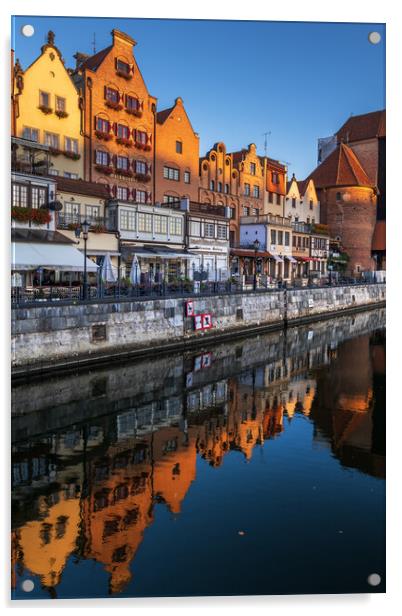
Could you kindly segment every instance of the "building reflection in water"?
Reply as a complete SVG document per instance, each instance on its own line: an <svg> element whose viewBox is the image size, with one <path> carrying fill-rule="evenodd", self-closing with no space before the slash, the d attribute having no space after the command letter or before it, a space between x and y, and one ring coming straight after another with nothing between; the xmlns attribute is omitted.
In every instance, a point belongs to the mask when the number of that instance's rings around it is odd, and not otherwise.
<svg viewBox="0 0 402 616"><path fill-rule="evenodd" d="M95 561L101 564L109 578L109 594L120 594L132 578L132 564L147 528L152 525L155 504L162 503L174 514L180 514L183 502L192 483L196 481L197 456L213 467L221 467L232 450L242 452L246 461L251 459L254 449L292 429L292 422L298 415L313 423L313 440L329 447L341 464L379 478L385 476L385 408L384 404L385 338L384 329L342 341L319 343L307 351L282 338L275 357L268 361L254 361L250 367L219 380L219 353L186 358L176 376L181 386L165 397L152 397L144 404L31 439L16 443L13 448L13 524L12 539L13 583L26 572L37 576L51 597L57 596L57 587L70 557ZM246 351L251 356L252 339L235 346L234 355L237 359Z"/></svg>

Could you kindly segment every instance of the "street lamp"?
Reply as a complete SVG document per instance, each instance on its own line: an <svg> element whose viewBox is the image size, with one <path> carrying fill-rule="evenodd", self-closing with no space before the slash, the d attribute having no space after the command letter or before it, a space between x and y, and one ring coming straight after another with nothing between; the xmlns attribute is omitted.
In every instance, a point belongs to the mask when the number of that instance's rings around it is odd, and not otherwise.
<svg viewBox="0 0 402 616"><path fill-rule="evenodd" d="M255 291L257 288L257 253L259 249L260 245L260 241L257 239L256 238L254 242L255 258L254 277L254 282L253 287Z"/></svg>
<svg viewBox="0 0 402 616"><path fill-rule="evenodd" d="M90 223L85 219L81 226L83 235L84 245L84 269L83 290L83 300L87 299L87 243Z"/></svg>

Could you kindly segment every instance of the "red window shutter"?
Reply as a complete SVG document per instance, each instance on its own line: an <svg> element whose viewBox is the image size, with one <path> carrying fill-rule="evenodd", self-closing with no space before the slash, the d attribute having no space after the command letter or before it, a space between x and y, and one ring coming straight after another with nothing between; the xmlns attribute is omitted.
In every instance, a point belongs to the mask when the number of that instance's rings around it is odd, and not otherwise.
<svg viewBox="0 0 402 616"><path fill-rule="evenodd" d="M135 201L136 201L136 189L134 189L136 188L132 189L132 200Z"/></svg>
<svg viewBox="0 0 402 616"><path fill-rule="evenodd" d="M132 134L134 142L138 141L137 140L137 129L133 129L132 132Z"/></svg>
<svg viewBox="0 0 402 616"><path fill-rule="evenodd" d="M130 188L127 188L127 200L129 201L131 197L131 192Z"/></svg>
<svg viewBox="0 0 402 616"><path fill-rule="evenodd" d="M115 121L113 124L113 131L116 136L117 134L117 124Z"/></svg>
<svg viewBox="0 0 402 616"><path fill-rule="evenodd" d="M97 116L95 116L94 119L94 130L97 130Z"/></svg>
<svg viewBox="0 0 402 616"><path fill-rule="evenodd" d="M124 105L127 106L127 95L125 94L121 94L121 96L120 100L124 101Z"/></svg>
<svg viewBox="0 0 402 616"><path fill-rule="evenodd" d="M117 56L114 61L115 63L115 68L117 71Z"/></svg>
<svg viewBox="0 0 402 616"><path fill-rule="evenodd" d="M152 166L153 165L149 164L147 166L147 173L150 174L151 174Z"/></svg>
<svg viewBox="0 0 402 616"><path fill-rule="evenodd" d="M111 129L111 125L110 121L107 121L107 123L108 131L106 132L110 133Z"/></svg>
<svg viewBox="0 0 402 616"><path fill-rule="evenodd" d="M117 185L113 185L112 189L112 193L115 198L117 195Z"/></svg>
<svg viewBox="0 0 402 616"><path fill-rule="evenodd" d="M149 143L153 144L152 143L152 134L149 134L148 138L149 136Z"/></svg>
<svg viewBox="0 0 402 616"><path fill-rule="evenodd" d="M113 155L111 158L112 162L114 166L117 166L117 155Z"/></svg>
<svg viewBox="0 0 402 616"><path fill-rule="evenodd" d="M133 169L134 173L136 170L136 161L134 158L131 163L131 165Z"/></svg>
<svg viewBox="0 0 402 616"><path fill-rule="evenodd" d="M104 86L104 98L107 99L107 86Z"/></svg>

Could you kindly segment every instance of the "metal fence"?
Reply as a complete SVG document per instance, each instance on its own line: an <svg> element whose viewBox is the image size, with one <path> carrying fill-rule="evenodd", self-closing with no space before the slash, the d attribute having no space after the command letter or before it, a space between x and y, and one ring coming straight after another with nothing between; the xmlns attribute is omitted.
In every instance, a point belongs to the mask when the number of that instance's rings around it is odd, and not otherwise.
<svg viewBox="0 0 402 616"><path fill-rule="evenodd" d="M85 298L82 286L75 286L67 287L58 286L23 288L13 288L11 292L11 307L32 306L36 305L65 303L69 304L85 302L90 303L96 303L100 301L129 301L135 299L170 298L179 297L210 296L218 294L227 294L270 293L286 289L315 289L333 287L381 284L374 280L366 281L351 279L340 279L335 283L324 279L316 283L301 287L286 282L256 286L240 282L234 282L230 280L224 281L187 282L151 284L126 285L120 284L93 286L87 286Z"/></svg>

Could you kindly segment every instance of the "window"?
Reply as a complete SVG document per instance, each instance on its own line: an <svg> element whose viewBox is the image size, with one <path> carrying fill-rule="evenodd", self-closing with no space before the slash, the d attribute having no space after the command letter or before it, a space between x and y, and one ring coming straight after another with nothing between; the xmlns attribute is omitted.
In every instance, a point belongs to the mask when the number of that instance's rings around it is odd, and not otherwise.
<svg viewBox="0 0 402 616"><path fill-rule="evenodd" d="M250 163L250 174L252 175L256 175L256 164L254 163Z"/></svg>
<svg viewBox="0 0 402 616"><path fill-rule="evenodd" d="M173 218L170 218L170 224L169 226L171 235L181 236L182 234L182 219L177 217Z"/></svg>
<svg viewBox="0 0 402 616"><path fill-rule="evenodd" d="M164 195L163 200L164 203L174 203L179 201L179 197L178 196L170 195Z"/></svg>
<svg viewBox="0 0 402 616"><path fill-rule="evenodd" d="M283 245L283 231L278 231L278 245Z"/></svg>
<svg viewBox="0 0 402 616"><path fill-rule="evenodd" d="M59 135L54 133L46 132L45 133L45 145L46 145L54 149L59 149Z"/></svg>
<svg viewBox="0 0 402 616"><path fill-rule="evenodd" d="M180 173L179 175L179 170L171 167L164 166L163 174L163 178L171 180L179 181Z"/></svg>
<svg viewBox="0 0 402 616"><path fill-rule="evenodd" d="M251 195L250 194L250 184L246 183L244 185L244 194L247 196Z"/></svg>
<svg viewBox="0 0 402 616"><path fill-rule="evenodd" d="M294 248L295 246L296 248L296 239L297 239L295 235L294 234L292 242Z"/></svg>
<svg viewBox="0 0 402 616"><path fill-rule="evenodd" d="M225 184L224 187L224 193L227 194L229 193L229 184Z"/></svg>
<svg viewBox="0 0 402 616"><path fill-rule="evenodd" d="M38 208L45 204L47 200L47 188L43 187L33 186L31 188L31 207L34 208Z"/></svg>
<svg viewBox="0 0 402 616"><path fill-rule="evenodd" d="M218 223L217 230L217 238L226 240L227 238L227 227L224 225L219 225Z"/></svg>
<svg viewBox="0 0 402 616"><path fill-rule="evenodd" d="M56 110L58 111L65 112L66 110L66 99L62 97L56 96Z"/></svg>
<svg viewBox="0 0 402 616"><path fill-rule="evenodd" d="M176 142L176 153L182 154L183 149L182 142L178 140Z"/></svg>
<svg viewBox="0 0 402 616"><path fill-rule="evenodd" d="M141 203L146 203L147 199L147 195L146 191L140 190L136 190L136 202Z"/></svg>
<svg viewBox="0 0 402 616"><path fill-rule="evenodd" d="M136 134L136 142L144 145L147 144L147 133L144 131L137 130L135 134Z"/></svg>
<svg viewBox="0 0 402 616"><path fill-rule="evenodd" d="M165 235L167 232L167 216L155 215L154 218L154 232L160 234L164 233Z"/></svg>
<svg viewBox="0 0 402 616"><path fill-rule="evenodd" d="M64 176L65 178L74 179L78 179L78 174L76 173L68 172L64 172Z"/></svg>
<svg viewBox="0 0 402 616"><path fill-rule="evenodd" d="M234 219L235 219L236 215L236 210L233 206L231 209L230 207L231 218Z"/></svg>
<svg viewBox="0 0 402 616"><path fill-rule="evenodd" d="M258 198L259 198L260 195L260 191L259 186L255 185L253 187L253 197Z"/></svg>
<svg viewBox="0 0 402 616"><path fill-rule="evenodd" d="M96 129L101 132L104 133L109 133L110 129L110 125L108 121L102 118L98 117L96 121Z"/></svg>
<svg viewBox="0 0 402 616"><path fill-rule="evenodd" d="M190 184L191 180L191 173L189 171L185 171L184 174L184 183Z"/></svg>
<svg viewBox="0 0 402 616"><path fill-rule="evenodd" d="M106 100L115 103L119 103L120 97L119 93L116 89L108 87L106 87L105 96Z"/></svg>
<svg viewBox="0 0 402 616"><path fill-rule="evenodd" d="M276 243L276 230L272 229L271 230L271 244L275 245Z"/></svg>
<svg viewBox="0 0 402 616"><path fill-rule="evenodd" d="M214 180L211 180L210 183L210 189L211 191L215 191L215 184Z"/></svg>
<svg viewBox="0 0 402 616"><path fill-rule="evenodd" d="M125 139L128 139L130 135L129 127L121 124L118 124L117 127L117 137Z"/></svg>
<svg viewBox="0 0 402 616"><path fill-rule="evenodd" d="M130 110L138 110L139 108L139 100L136 98L129 95L127 95L126 98L126 107Z"/></svg>
<svg viewBox="0 0 402 616"><path fill-rule="evenodd" d="M116 64L117 71L121 72L127 75L130 73L130 65L127 63L121 60L117 59Z"/></svg>
<svg viewBox="0 0 402 616"><path fill-rule="evenodd" d="M342 193L338 192L336 194L336 200L339 201L342 199L341 194Z"/></svg>
<svg viewBox="0 0 402 616"><path fill-rule="evenodd" d="M296 198L292 198L292 208L296 208Z"/></svg>
<svg viewBox="0 0 402 616"><path fill-rule="evenodd" d="M117 162L116 166L118 170L128 170L129 165L129 161L127 157L121 156L117 156Z"/></svg>
<svg viewBox="0 0 402 616"><path fill-rule="evenodd" d="M273 203L273 197L274 193L270 192L268 192L268 201L271 203Z"/></svg>
<svg viewBox="0 0 402 616"><path fill-rule="evenodd" d="M315 218L312 218L312 224L315 224Z"/></svg>
<svg viewBox="0 0 402 616"><path fill-rule="evenodd" d="M138 161L138 159L135 163L135 170L137 174L141 174L145 175L147 172L147 164L143 161Z"/></svg>
<svg viewBox="0 0 402 616"><path fill-rule="evenodd" d="M279 176L277 172L273 172L271 173L272 183L274 184L278 184L279 182Z"/></svg>
<svg viewBox="0 0 402 616"><path fill-rule="evenodd" d="M97 150L96 153L96 164L101 165L108 166L109 162L109 155L106 151Z"/></svg>
<svg viewBox="0 0 402 616"><path fill-rule="evenodd" d="M78 154L78 140L69 137L65 137L65 150L72 153Z"/></svg>
<svg viewBox="0 0 402 616"><path fill-rule="evenodd" d="M132 231L136 231L136 213L131 211L125 210L121 210L120 213L120 223L121 229Z"/></svg>
<svg viewBox="0 0 402 616"><path fill-rule="evenodd" d="M191 221L190 226L190 232L191 236L196 237L200 237L200 222L196 221Z"/></svg>
<svg viewBox="0 0 402 616"><path fill-rule="evenodd" d="M277 205L281 205L281 195L277 194L276 195L276 199Z"/></svg>
<svg viewBox="0 0 402 616"><path fill-rule="evenodd" d="M250 212L250 208L245 206L243 208L243 212L244 216L249 216Z"/></svg>
<svg viewBox="0 0 402 616"><path fill-rule="evenodd" d="M144 232L151 233L152 231L152 215L150 214L142 213L142 212L138 214L138 229L140 232ZM138 195L138 191L137 191L137 197Z"/></svg>
<svg viewBox="0 0 402 616"><path fill-rule="evenodd" d="M306 241L306 246L308 249L309 246L309 242L310 244L309 239L307 236Z"/></svg>
<svg viewBox="0 0 402 616"><path fill-rule="evenodd" d="M223 190L223 186L222 182L218 182L218 192L222 192Z"/></svg>
<svg viewBox="0 0 402 616"><path fill-rule="evenodd" d="M49 175L56 176L60 175L59 174L59 171L53 168L49 169Z"/></svg>
<svg viewBox="0 0 402 616"><path fill-rule="evenodd" d="M125 187L117 187L117 198L121 200L128 200L128 189Z"/></svg>
<svg viewBox="0 0 402 616"><path fill-rule="evenodd" d="M50 108L50 94L46 92L40 91L39 95L40 105L40 106L48 108Z"/></svg>
<svg viewBox="0 0 402 616"><path fill-rule="evenodd" d="M252 215L256 216L257 218L259 215L259 209L257 208L253 208L252 211Z"/></svg>
<svg viewBox="0 0 402 616"><path fill-rule="evenodd" d="M18 184L14 183L12 189L13 187L12 194L12 207L28 207L28 188L26 185Z"/></svg>
<svg viewBox="0 0 402 616"><path fill-rule="evenodd" d="M100 206L92 205L86 205L85 207L86 217L89 222L94 221L100 217Z"/></svg>
<svg viewBox="0 0 402 616"><path fill-rule="evenodd" d="M308 225L310 222L310 217L307 217L306 221Z"/></svg>
<svg viewBox="0 0 402 616"><path fill-rule="evenodd" d="M289 232L285 232L285 246L289 246L290 244L290 234Z"/></svg>
<svg viewBox="0 0 402 616"><path fill-rule="evenodd" d="M204 223L204 237L209 238L214 238L215 236L215 225L212 223Z"/></svg>
<svg viewBox="0 0 402 616"><path fill-rule="evenodd" d="M22 138L36 142L39 142L39 129L28 127L24 127L22 133Z"/></svg>
<svg viewBox="0 0 402 616"><path fill-rule="evenodd" d="M297 216L295 216L295 222L298 222L299 221L299 217Z"/></svg>
<svg viewBox="0 0 402 616"><path fill-rule="evenodd" d="M313 208L313 200L310 200L309 205L310 210L314 209Z"/></svg>

